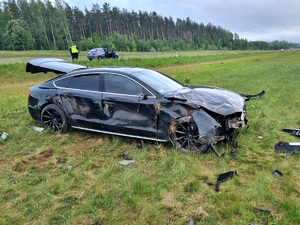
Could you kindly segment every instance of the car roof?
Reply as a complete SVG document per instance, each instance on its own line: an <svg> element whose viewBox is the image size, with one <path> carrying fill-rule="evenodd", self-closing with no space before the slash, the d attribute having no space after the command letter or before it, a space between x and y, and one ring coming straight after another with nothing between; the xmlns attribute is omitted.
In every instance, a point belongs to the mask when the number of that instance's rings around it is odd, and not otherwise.
<svg viewBox="0 0 300 225"><path fill-rule="evenodd" d="M108 66L106 67L102 67L88 68L80 71L80 72L87 73L97 73L110 72L115 73L130 74L130 75L135 73L137 72L149 70L149 69L137 67L112 66ZM72 72L74 73L69 73L68 75L76 74L79 72L77 71Z"/></svg>
<svg viewBox="0 0 300 225"><path fill-rule="evenodd" d="M94 49L90 49L90 51L95 50L103 50L103 51L107 48L92 48Z"/></svg>

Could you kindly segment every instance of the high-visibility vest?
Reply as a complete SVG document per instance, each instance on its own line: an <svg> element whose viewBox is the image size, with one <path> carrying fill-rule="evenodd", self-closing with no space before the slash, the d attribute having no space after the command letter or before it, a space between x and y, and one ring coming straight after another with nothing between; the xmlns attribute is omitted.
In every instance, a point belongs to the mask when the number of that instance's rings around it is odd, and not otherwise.
<svg viewBox="0 0 300 225"><path fill-rule="evenodd" d="M78 53L79 52L76 46L77 45L73 45L71 48L71 53Z"/></svg>

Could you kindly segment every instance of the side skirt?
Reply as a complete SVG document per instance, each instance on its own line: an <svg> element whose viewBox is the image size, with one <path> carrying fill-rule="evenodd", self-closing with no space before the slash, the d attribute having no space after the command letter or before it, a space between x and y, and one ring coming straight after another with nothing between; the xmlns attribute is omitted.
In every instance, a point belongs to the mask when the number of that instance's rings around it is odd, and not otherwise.
<svg viewBox="0 0 300 225"><path fill-rule="evenodd" d="M162 142L167 142L171 140L166 140L153 138L145 137L142 136L128 135L120 133L117 133L105 131L92 129L84 128L83 127L71 126L72 128L82 130L94 132L108 134L121 136L133 138L148 140Z"/></svg>

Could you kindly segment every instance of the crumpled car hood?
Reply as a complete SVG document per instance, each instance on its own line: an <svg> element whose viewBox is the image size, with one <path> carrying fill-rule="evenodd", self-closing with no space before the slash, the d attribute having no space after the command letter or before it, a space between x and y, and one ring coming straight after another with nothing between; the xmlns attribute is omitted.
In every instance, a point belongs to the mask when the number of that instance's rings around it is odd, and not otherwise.
<svg viewBox="0 0 300 225"><path fill-rule="evenodd" d="M201 86L192 88L187 87L174 92L168 93L164 95L165 98L170 99L185 101L189 105L196 107L203 107L211 111L225 116L238 112L243 112L245 102L245 98L238 94L234 92L224 89L214 87L204 86Z"/></svg>

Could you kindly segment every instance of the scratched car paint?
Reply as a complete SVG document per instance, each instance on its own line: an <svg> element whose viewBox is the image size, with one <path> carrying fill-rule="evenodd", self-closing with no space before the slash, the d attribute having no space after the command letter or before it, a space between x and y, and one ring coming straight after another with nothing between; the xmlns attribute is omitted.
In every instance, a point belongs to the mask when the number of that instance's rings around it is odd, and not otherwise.
<svg viewBox="0 0 300 225"><path fill-rule="evenodd" d="M244 95L220 88L207 86L186 86L166 75L150 69L131 67L111 67L89 68L85 66L70 63L60 59L52 58L36 58L27 62L26 71L31 73L52 72L60 76L38 85L31 87L28 97L28 108L32 118L42 123L45 128L60 132L64 132L71 128L155 141L164 142L170 142L179 149L188 152L201 152L206 150L210 147L217 153L214 146L218 142L228 140L238 130L247 125L245 102L250 99L261 96L265 92L255 95Z"/></svg>

